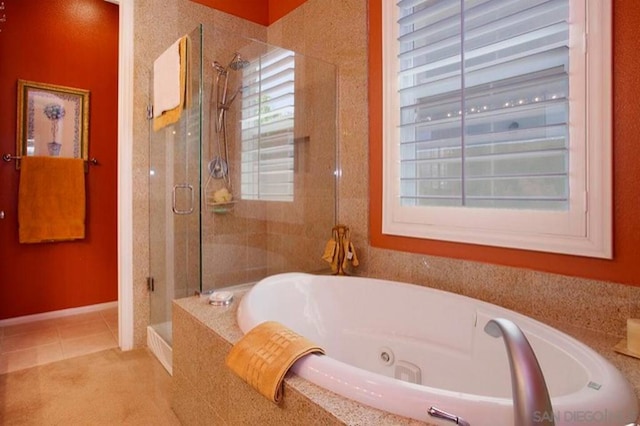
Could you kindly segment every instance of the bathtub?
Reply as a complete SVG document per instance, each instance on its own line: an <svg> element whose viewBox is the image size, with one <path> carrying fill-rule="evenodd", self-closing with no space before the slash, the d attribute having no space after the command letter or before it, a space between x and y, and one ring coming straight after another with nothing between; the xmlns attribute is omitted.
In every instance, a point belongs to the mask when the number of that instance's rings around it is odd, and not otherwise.
<svg viewBox="0 0 640 426"><path fill-rule="evenodd" d="M238 325L244 333L263 321L276 320L325 348L326 355L309 355L295 363L292 370L301 377L337 394L381 410L432 424L452 425L453 423L433 418L427 412L431 406L465 419L473 426L514 425L510 370L503 339L489 336L482 330L490 319L499 317L511 320L523 330L537 357L549 390L556 425L627 425L638 418L638 401L631 386L616 368L590 348L558 330L510 310L464 296L410 284L365 278L287 273L269 277L260 281L243 297L238 308ZM548 420L550 413L534 413L534 421Z"/></svg>

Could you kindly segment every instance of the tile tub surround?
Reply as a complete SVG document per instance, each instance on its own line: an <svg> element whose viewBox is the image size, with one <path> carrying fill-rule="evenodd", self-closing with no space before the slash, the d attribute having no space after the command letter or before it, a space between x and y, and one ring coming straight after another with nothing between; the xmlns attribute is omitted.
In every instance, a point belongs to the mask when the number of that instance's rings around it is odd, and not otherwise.
<svg viewBox="0 0 640 426"><path fill-rule="evenodd" d="M228 369L223 362L232 346L243 335L236 322L236 312L239 302L251 285L236 289L233 304L228 307L213 307L203 299L192 297L176 300L173 307L174 341L174 366L172 407L183 424L187 425L206 424L249 424L280 425L284 424L353 425L369 424L376 425L417 425L422 423L377 410L339 396L290 373L286 376L283 403L278 407L263 397ZM616 336L584 329L549 319L547 323L587 344L614 364L628 379L640 396L640 360L615 353L612 348L620 339Z"/></svg>

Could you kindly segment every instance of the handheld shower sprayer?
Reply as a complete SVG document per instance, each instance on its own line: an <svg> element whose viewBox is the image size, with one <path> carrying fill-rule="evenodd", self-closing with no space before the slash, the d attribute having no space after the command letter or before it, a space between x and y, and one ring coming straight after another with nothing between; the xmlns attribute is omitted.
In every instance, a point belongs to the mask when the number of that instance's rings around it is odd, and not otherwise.
<svg viewBox="0 0 640 426"><path fill-rule="evenodd" d="M214 61L212 65L217 72L215 86L217 94L215 107L217 116L216 125L216 132L222 131L223 123L225 112L230 107L232 102L234 101L238 94L242 92L242 85L239 86L229 99L228 87L229 83L229 70L238 71L243 69L249 66L250 62L242 57L240 53L236 52L227 67L222 66L218 61ZM220 82L220 78L224 78L224 83ZM220 86L222 83L222 89Z"/></svg>
<svg viewBox="0 0 640 426"><path fill-rule="evenodd" d="M217 155L209 162L209 170L210 176L219 179L224 179L229 190L231 186L228 170L228 150L226 120L226 115L231 105L236 98L243 90L242 83L229 97L229 84L230 70L235 71L241 70L249 66L250 62L242 57L239 52L235 52L229 64L225 67L217 61L212 62L212 66L216 73L215 80L211 88L211 119L215 115L215 134L213 126L214 120L210 120L211 126L210 137L213 138L217 134Z"/></svg>

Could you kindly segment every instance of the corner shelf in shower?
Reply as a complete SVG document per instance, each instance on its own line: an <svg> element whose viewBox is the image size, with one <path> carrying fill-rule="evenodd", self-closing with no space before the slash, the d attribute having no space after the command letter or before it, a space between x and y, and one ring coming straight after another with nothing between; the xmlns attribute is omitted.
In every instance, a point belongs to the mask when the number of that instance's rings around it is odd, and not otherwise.
<svg viewBox="0 0 640 426"><path fill-rule="evenodd" d="M207 206L209 207L209 211L210 211L217 214L225 214L233 209L234 206L237 201L230 201L228 202L207 202Z"/></svg>

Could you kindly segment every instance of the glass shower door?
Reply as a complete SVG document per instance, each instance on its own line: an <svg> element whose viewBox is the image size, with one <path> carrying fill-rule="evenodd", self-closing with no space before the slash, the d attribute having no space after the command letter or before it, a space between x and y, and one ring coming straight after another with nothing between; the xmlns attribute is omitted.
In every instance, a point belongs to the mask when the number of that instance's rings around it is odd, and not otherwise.
<svg viewBox="0 0 640 426"><path fill-rule="evenodd" d="M178 122L155 131L153 127L153 118L150 119L149 174L149 264L150 276L148 280L150 300L150 324L154 331L168 344L172 344L171 323L172 300L200 292L201 279L200 256L200 201L201 109L201 28L197 27L187 38L188 60L187 102ZM150 90L153 92L153 76Z"/></svg>

